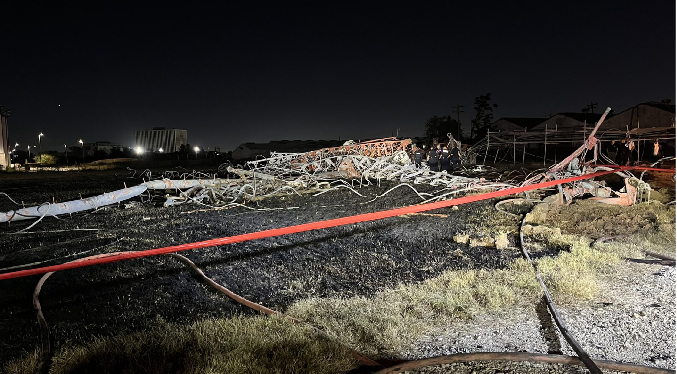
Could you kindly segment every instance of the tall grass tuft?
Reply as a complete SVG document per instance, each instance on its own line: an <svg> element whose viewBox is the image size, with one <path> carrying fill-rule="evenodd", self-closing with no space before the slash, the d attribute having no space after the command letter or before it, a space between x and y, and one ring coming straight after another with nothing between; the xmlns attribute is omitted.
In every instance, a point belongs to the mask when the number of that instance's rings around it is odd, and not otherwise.
<svg viewBox="0 0 677 374"><path fill-rule="evenodd" d="M280 317L236 317L224 319L210 319L183 326L161 322L147 331L107 338L97 339L86 346L66 346L55 354L50 372L55 374L78 373L265 373L331 373L342 372L356 366L355 360L351 358L348 350L316 333L310 328L294 324ZM10 364L6 368L7 374L32 373L36 367L36 360Z"/></svg>

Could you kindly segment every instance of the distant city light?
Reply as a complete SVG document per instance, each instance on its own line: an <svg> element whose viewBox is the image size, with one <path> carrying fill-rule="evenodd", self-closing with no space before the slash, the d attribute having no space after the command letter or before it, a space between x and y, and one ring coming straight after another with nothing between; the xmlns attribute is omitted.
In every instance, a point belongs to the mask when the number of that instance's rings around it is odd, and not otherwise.
<svg viewBox="0 0 677 374"><path fill-rule="evenodd" d="M141 147L137 147L136 149L136 153L139 154L143 154L144 152L144 151Z"/></svg>
<svg viewBox="0 0 677 374"><path fill-rule="evenodd" d="M195 146L197 147L194 147L194 149L196 153L199 152L199 147Z"/></svg>
<svg viewBox="0 0 677 374"><path fill-rule="evenodd" d="M164 152L162 146L160 149L159 147L159 152L162 152L160 153Z"/></svg>

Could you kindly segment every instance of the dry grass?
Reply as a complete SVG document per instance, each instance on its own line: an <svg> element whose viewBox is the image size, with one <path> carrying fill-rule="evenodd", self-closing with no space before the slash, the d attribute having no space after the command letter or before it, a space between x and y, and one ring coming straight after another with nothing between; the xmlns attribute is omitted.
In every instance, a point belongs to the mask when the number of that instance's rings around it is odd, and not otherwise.
<svg viewBox="0 0 677 374"><path fill-rule="evenodd" d="M50 373L195 373L333 373L345 371L356 366L348 351L334 342L330 342L309 328L294 324L279 317L236 317L228 319L204 320L185 327L159 321L148 331L96 340L86 346L66 346L55 354ZM11 364L5 368L7 374L34 373L37 365L34 355L28 359Z"/></svg>
<svg viewBox="0 0 677 374"><path fill-rule="evenodd" d="M278 318L234 318L202 321L186 327L160 323L146 332L97 340L86 347L70 346L61 349L55 357L51 373L95 372L99 373L138 372L161 373L168 372L197 373L228 372L331 373L348 371L356 366L346 350L309 329ZM402 349L433 329L443 326L453 319L471 319L478 314L508 309L514 306L534 303L541 295L530 264L519 258L508 269L448 271L437 277L415 284L402 285L369 297L306 299L292 305L286 313L318 327L352 347L374 358L395 358ZM581 202L568 207L543 207L535 209L529 220L537 226L524 227L529 242L542 242L549 248L558 248L561 252L556 257L543 257L537 260L537 265L557 302L571 302L592 297L596 294L600 275L613 272L616 265L626 257L642 257L641 249L675 255L675 209L654 203L631 207L601 206L597 203ZM627 232L623 239L593 246L586 233L600 233L611 224ZM33 372L37 364L37 355L33 354L20 362L10 364L5 369L8 374ZM506 217L500 217L492 232L503 240L510 231ZM629 229L637 221L645 229ZM570 224L569 220L583 220L583 224Z"/></svg>
<svg viewBox="0 0 677 374"><path fill-rule="evenodd" d="M664 205L656 201L652 201L627 207L605 204L587 200L577 200L569 206L557 206L545 204L538 204L527 217L528 222L559 228L564 232L596 239L605 236L615 236L632 235L652 232L666 229L663 225L675 225L675 205Z"/></svg>
<svg viewBox="0 0 677 374"><path fill-rule="evenodd" d="M598 275L610 272L621 259L617 254L590 248L588 239L562 234L549 237L551 245L560 247L564 246L569 248L569 251L565 251L556 257L545 257L536 261L538 269L551 292L557 296L559 301L573 301L579 299L589 299L596 295L598 288Z"/></svg>
<svg viewBox="0 0 677 374"><path fill-rule="evenodd" d="M556 257L546 258L538 260L538 268L544 275L547 284L553 288L560 301L571 302L580 299L589 299L596 294L598 286L598 275L612 273L615 264L626 258L644 258L643 250L675 256L675 205L667 206L654 202L625 207L610 205L589 201L577 201L569 206L551 206L544 204L538 205L526 219L530 222L549 226L525 227L525 232L529 232L532 237L543 241L550 247L562 248L566 250ZM596 237L610 236L614 240L590 247L591 240L585 235Z"/></svg>
<svg viewBox="0 0 677 374"><path fill-rule="evenodd" d="M352 346L368 354L379 357L394 357L405 345L409 344L433 328L443 325L451 318L469 319L475 314L504 308L520 303L533 302L538 296L538 286L531 273L530 266L523 260L517 260L510 269L489 271L479 270L449 271L438 277L413 285L402 285L395 289L384 291L371 298L358 297L347 299L336 298L324 299L309 299L298 302L288 309L289 314L318 326Z"/></svg>
<svg viewBox="0 0 677 374"><path fill-rule="evenodd" d="M383 292L373 298L333 299L312 299L299 302L290 308L289 313L318 325L347 342L370 354L385 357L396 355L402 347L436 326L446 323L449 318L472 318L473 314L506 308L517 304L533 302L540 294L530 266L523 260L516 260L508 270L483 271L479 270L451 271L419 284L403 285L396 289ZM619 262L628 257L641 257L641 249L674 254L675 242L675 207L652 203L623 208L584 201L568 207L558 207L536 210L531 221L550 224L557 227L538 226L532 227L530 240L541 241L549 248L558 248L561 252L556 257L544 257L536 261L538 269L558 302L572 302L593 297L597 293L600 275L612 273ZM628 234L622 240L591 247L592 240L580 234L587 232L599 234L610 225ZM493 220L487 220L483 225L492 224L494 232L505 235L507 223L505 217L501 217L495 226ZM466 238L458 236L454 241L465 242Z"/></svg>
<svg viewBox="0 0 677 374"><path fill-rule="evenodd" d="M41 355L39 349L34 351L26 354L22 359L14 361L7 363L3 369L2 373L11 374L34 373L38 373L40 367L41 361Z"/></svg>

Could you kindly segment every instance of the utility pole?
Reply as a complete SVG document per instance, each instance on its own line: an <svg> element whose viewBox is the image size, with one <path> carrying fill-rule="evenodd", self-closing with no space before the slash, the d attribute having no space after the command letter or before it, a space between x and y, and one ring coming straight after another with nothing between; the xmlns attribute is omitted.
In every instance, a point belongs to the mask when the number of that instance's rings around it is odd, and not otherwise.
<svg viewBox="0 0 677 374"><path fill-rule="evenodd" d="M465 107L463 105L459 105L457 104L456 106L452 108L452 113L458 114L457 115L457 131L456 135L457 141L459 137L460 139L460 113L461 113L465 112L461 109Z"/></svg>
<svg viewBox="0 0 677 374"><path fill-rule="evenodd" d="M596 103L591 102L591 103L586 106L590 109L590 112L594 114L595 112L596 107L597 109L598 104Z"/></svg>

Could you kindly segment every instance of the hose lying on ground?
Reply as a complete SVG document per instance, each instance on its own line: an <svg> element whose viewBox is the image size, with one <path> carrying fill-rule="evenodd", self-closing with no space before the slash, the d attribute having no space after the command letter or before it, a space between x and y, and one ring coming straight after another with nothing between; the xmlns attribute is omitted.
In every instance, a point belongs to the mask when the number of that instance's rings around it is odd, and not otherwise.
<svg viewBox="0 0 677 374"><path fill-rule="evenodd" d="M563 321L556 308L548 290L540 276L535 263L531 259L524 245L523 227L524 227L526 216L524 216L521 223L519 232L520 244L521 249L524 256L532 266L536 277L543 291L547 306L558 328L566 340L591 373L598 374L603 374L599 368L575 339L569 331Z"/></svg>
<svg viewBox="0 0 677 374"><path fill-rule="evenodd" d="M582 366L582 361L576 357L559 355L518 352L480 352L476 353L464 353L405 362L382 370L374 374L389 374L400 373L430 366L463 362L480 361L504 361L544 363L575 365ZM629 364L615 361L601 360L593 360L597 367L607 370L613 370L630 372L640 374L674 374L675 370L664 369L646 366Z"/></svg>
<svg viewBox="0 0 677 374"><path fill-rule="evenodd" d="M236 294L205 275L200 268L187 258L181 255L175 254L171 254L171 256L179 260L190 267L199 278L211 286L235 301L252 309L260 312L266 315L282 314L276 311L246 299ZM306 323L306 325L310 327L315 331L320 334L331 339L333 341L348 349L354 357L363 364L369 366L383 366L361 353L353 349L324 332ZM286 318L295 323L304 323L301 321L289 316L285 316Z"/></svg>

